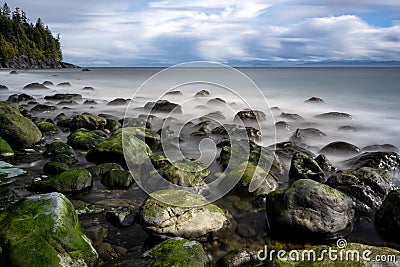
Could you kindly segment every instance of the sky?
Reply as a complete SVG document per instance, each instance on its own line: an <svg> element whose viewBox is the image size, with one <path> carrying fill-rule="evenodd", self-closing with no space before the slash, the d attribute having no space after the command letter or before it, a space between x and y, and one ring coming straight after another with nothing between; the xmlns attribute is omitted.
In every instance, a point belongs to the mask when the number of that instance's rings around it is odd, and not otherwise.
<svg viewBox="0 0 400 267"><path fill-rule="evenodd" d="M60 32L64 61L83 66L139 66L160 65L167 66L190 61L211 61L236 65L294 62L344 61L359 60L386 61L400 61L400 0L394 0L231 0L156 0L152 1L132 0L70 0L66 1L50 0L13 0L7 2L12 9L17 6L24 10L34 22L39 16L55 35Z"/></svg>

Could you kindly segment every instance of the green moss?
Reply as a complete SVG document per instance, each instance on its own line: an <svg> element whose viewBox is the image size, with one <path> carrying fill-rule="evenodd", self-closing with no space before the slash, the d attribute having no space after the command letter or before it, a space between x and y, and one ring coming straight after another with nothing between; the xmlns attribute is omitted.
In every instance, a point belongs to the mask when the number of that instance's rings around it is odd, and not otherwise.
<svg viewBox="0 0 400 267"><path fill-rule="evenodd" d="M69 170L70 167L64 163L52 161L50 161L46 163L43 168L43 172L48 175L53 175L61 173L65 171Z"/></svg>
<svg viewBox="0 0 400 267"><path fill-rule="evenodd" d="M56 125L52 123L48 122L40 122L36 123L37 126L42 133L51 132L56 131L58 129Z"/></svg>
<svg viewBox="0 0 400 267"><path fill-rule="evenodd" d="M53 156L63 154L75 157L75 153L72 147L62 142L54 142L46 145L46 149L44 153L45 156Z"/></svg>
<svg viewBox="0 0 400 267"><path fill-rule="evenodd" d="M10 145L0 136L0 156L3 157L7 157L14 156L14 152Z"/></svg>
<svg viewBox="0 0 400 267"><path fill-rule="evenodd" d="M42 137L42 135L40 131L37 127L32 121L28 119L23 116L16 114L0 114L0 135L13 147L24 147L32 145L40 141Z"/></svg>
<svg viewBox="0 0 400 267"><path fill-rule="evenodd" d="M207 256L204 251L202 246L199 242L195 241L191 241L184 239L179 238L175 238L166 241L158 245L151 250L149 254L156 259L151 266L154 267L168 267L172 266L179 267L185 267L189 266L194 267L200 267L207 266L209 261Z"/></svg>
<svg viewBox="0 0 400 267"><path fill-rule="evenodd" d="M101 176L111 170L123 170L123 169L119 164L115 163L103 163L105 164L101 164L94 166L92 166L87 168L88 170L92 175L93 176Z"/></svg>
<svg viewBox="0 0 400 267"><path fill-rule="evenodd" d="M68 144L75 148L84 149L89 149L93 148L99 143L105 139L104 137L94 132L82 129L78 129L70 135L68 137L67 144Z"/></svg>
<svg viewBox="0 0 400 267"><path fill-rule="evenodd" d="M85 113L87 114L84 114L78 115L74 117L71 123L71 130L75 131L76 130L82 128L84 128L90 130L98 130L102 129L106 126L107 122L107 120L106 119L99 116L94 115Z"/></svg>
<svg viewBox="0 0 400 267"><path fill-rule="evenodd" d="M138 138L143 141L151 147L153 147L160 143L160 136L155 132L147 128L143 127L126 127L124 128L120 128L115 131L115 134L122 133L123 131L123 134L136 136Z"/></svg>
<svg viewBox="0 0 400 267"><path fill-rule="evenodd" d="M7 114L12 114L21 115L21 114L18 107L14 104L6 101L0 101L0 114L4 113Z"/></svg>

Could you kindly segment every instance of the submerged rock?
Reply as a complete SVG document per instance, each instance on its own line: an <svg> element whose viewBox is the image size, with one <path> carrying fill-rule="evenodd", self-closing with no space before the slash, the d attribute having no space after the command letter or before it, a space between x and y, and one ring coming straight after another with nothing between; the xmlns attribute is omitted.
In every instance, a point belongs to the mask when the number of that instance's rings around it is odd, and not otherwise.
<svg viewBox="0 0 400 267"><path fill-rule="evenodd" d="M217 97L217 98L210 99L207 103L208 104L215 105L226 104L226 101L222 99Z"/></svg>
<svg viewBox="0 0 400 267"><path fill-rule="evenodd" d="M195 94L194 97L208 97L210 94L211 93L207 90L204 89L200 91Z"/></svg>
<svg viewBox="0 0 400 267"><path fill-rule="evenodd" d="M305 119L301 116L297 114L290 113L286 113L282 112L280 116L281 118L293 121L301 121Z"/></svg>
<svg viewBox="0 0 400 267"><path fill-rule="evenodd" d="M49 89L49 88L42 84L38 83L31 83L25 86L24 87L23 89Z"/></svg>
<svg viewBox="0 0 400 267"><path fill-rule="evenodd" d="M215 235L220 231L226 229L230 223L223 210L213 204L210 204L203 196L191 193L183 190L168 189L154 192L150 194L150 197L145 200L138 214L138 219L142 226L149 231L158 235L162 235L175 236L187 238L198 238L210 235Z"/></svg>
<svg viewBox="0 0 400 267"><path fill-rule="evenodd" d="M46 150L44 151L44 155L48 157L50 157L62 154L70 156L75 158L76 156L74 151L72 147L62 142L54 142L46 145Z"/></svg>
<svg viewBox="0 0 400 267"><path fill-rule="evenodd" d="M292 126L287 123L283 121L279 121L275 123L275 126L276 130L281 131L291 131L292 127Z"/></svg>
<svg viewBox="0 0 400 267"><path fill-rule="evenodd" d="M10 95L7 100L9 102L17 103L22 102L33 101L37 100L35 98L29 95L25 94L12 94L14 95Z"/></svg>
<svg viewBox="0 0 400 267"><path fill-rule="evenodd" d="M103 133L99 132L91 131L82 128L77 130L69 135L67 139L67 144L74 148L79 149L91 149L96 147L96 145L105 140L107 136Z"/></svg>
<svg viewBox="0 0 400 267"><path fill-rule="evenodd" d="M318 115L314 116L317 118L324 119L343 119L354 120L353 116L347 113L337 112L327 112L329 113L325 113Z"/></svg>
<svg viewBox="0 0 400 267"><path fill-rule="evenodd" d="M164 94L167 95L175 95L173 96L179 95L183 95L183 93L181 91L177 90L173 91L170 91Z"/></svg>
<svg viewBox="0 0 400 267"><path fill-rule="evenodd" d="M175 113L182 114L182 109L180 105L173 103L170 102L166 100L159 100L156 102L148 102L145 106L145 108L150 110L153 113Z"/></svg>
<svg viewBox="0 0 400 267"><path fill-rule="evenodd" d="M121 98L117 98L113 100L106 104L108 105L112 105L116 106L121 105L127 105L128 101L128 100Z"/></svg>
<svg viewBox="0 0 400 267"><path fill-rule="evenodd" d="M0 92L2 90L7 91L8 89L8 87L6 85L0 84Z"/></svg>
<svg viewBox="0 0 400 267"><path fill-rule="evenodd" d="M59 87L71 87L71 86L70 82L62 82L56 85Z"/></svg>
<svg viewBox="0 0 400 267"><path fill-rule="evenodd" d="M16 203L5 210L0 212L0 223L2 226L0 229L0 245L3 249L2 254L7 264L15 266L86 266L91 267L96 265L98 256L89 239L84 235L75 211L72 204L64 195L57 193L50 193L28 197Z"/></svg>
<svg viewBox="0 0 400 267"><path fill-rule="evenodd" d="M309 179L304 179L294 182L289 188L282 190L277 190L267 195L266 200L266 210L271 232L289 237L294 235L298 238L303 238L325 240L330 240L349 235L352 231L354 215L353 204L351 199L341 192L328 186Z"/></svg>
<svg viewBox="0 0 400 267"><path fill-rule="evenodd" d="M82 100L82 95L78 94L68 93L62 93L52 95L48 96L45 96L44 99L46 100L61 101L78 100Z"/></svg>
<svg viewBox="0 0 400 267"><path fill-rule="evenodd" d="M8 184L12 182L14 178L27 174L28 173L24 170L16 167L6 162L2 161L0 161L0 185Z"/></svg>
<svg viewBox="0 0 400 267"><path fill-rule="evenodd" d="M385 144L381 145L375 145L367 146L363 148L362 147L362 152L376 152L374 151L381 152L392 152L399 153L399 149L395 146L391 144Z"/></svg>
<svg viewBox="0 0 400 267"><path fill-rule="evenodd" d="M356 155L360 153L360 148L352 144L346 142L340 141L336 141L338 142L333 142L329 144L322 148L319 152L321 154L331 155L338 156L352 156Z"/></svg>
<svg viewBox="0 0 400 267"><path fill-rule="evenodd" d="M142 255L152 259L152 263L148 265L154 267L158 266L163 267L161 266L170 267L168 266L183 267L187 266L196 267L204 267L209 266L209 260L202 246L199 242L193 240L191 241L181 238L172 238L161 243L157 245L153 248Z"/></svg>
<svg viewBox="0 0 400 267"><path fill-rule="evenodd" d="M87 168L90 173L95 177L100 177L111 170L124 170L119 164L115 163L103 163L105 164L101 164L94 166L92 166Z"/></svg>
<svg viewBox="0 0 400 267"><path fill-rule="evenodd" d="M241 120L245 122L248 121L256 121L261 122L266 121L266 115L264 112L256 110L252 110L246 109L248 110L243 110L238 112L235 116L235 120Z"/></svg>
<svg viewBox="0 0 400 267"><path fill-rule="evenodd" d="M86 114L77 115L72 119L71 126L71 130L74 131L78 129L83 128L90 130L100 130L106 127L107 121L106 119L99 116L94 115L85 113Z"/></svg>
<svg viewBox="0 0 400 267"><path fill-rule="evenodd" d="M320 140L327 136L327 135L318 129L314 128L304 128L302 129L298 128L295 132L290 138L289 140L293 142L300 143L304 143L311 139L312 140Z"/></svg>
<svg viewBox="0 0 400 267"><path fill-rule="evenodd" d="M130 209L125 207L121 207L114 210L108 211L106 214L106 219L112 224L116 227L118 227L118 228L131 226L134 222L134 215Z"/></svg>
<svg viewBox="0 0 400 267"><path fill-rule="evenodd" d="M20 115L14 114L0 114L0 134L11 146L20 147L26 147L34 144L40 141L42 137L42 134L35 124L30 120Z"/></svg>
<svg viewBox="0 0 400 267"><path fill-rule="evenodd" d="M395 240L399 240L400 236L400 190L398 189L390 192L386 198L377 212L375 218L375 224L379 230L388 236Z"/></svg>

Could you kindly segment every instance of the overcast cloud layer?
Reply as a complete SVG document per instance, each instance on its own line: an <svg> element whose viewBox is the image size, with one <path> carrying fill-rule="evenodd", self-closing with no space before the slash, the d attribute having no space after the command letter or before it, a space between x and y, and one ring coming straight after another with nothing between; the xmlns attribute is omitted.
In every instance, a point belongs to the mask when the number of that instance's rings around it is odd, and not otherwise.
<svg viewBox="0 0 400 267"><path fill-rule="evenodd" d="M13 9L16 5L25 10L34 22L40 16L54 33L60 33L64 57L65 61L85 66L112 66L169 65L192 60L209 60L230 63L234 62L356 60L372 60L381 61L400 60L400 0L337 0L333 1L319 0L280 0L270 1L248 0L244 1L180 0L149 1L133 0L70 0L66 1L44 0L19 0L7 2Z"/></svg>

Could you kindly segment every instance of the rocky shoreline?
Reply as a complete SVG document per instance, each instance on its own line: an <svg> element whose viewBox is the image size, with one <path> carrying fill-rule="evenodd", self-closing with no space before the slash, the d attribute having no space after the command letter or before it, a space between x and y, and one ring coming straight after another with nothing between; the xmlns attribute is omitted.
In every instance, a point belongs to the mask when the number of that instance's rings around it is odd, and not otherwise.
<svg viewBox="0 0 400 267"><path fill-rule="evenodd" d="M281 112L275 126L278 133L290 131L292 135L289 140L266 147L258 145L261 137L253 122L263 122L268 118L262 111L243 109L237 113L230 124L216 125L216 118L225 118L221 112L211 112L186 124L180 142L215 137L219 153L212 166L189 160L173 161L166 157L166 150L176 150L172 129L160 126L166 120L165 113L174 112L168 119L177 125L184 111L178 104L165 100L149 101L143 106L138 106L144 113L136 117L119 117L112 114L82 112L76 107L84 107L88 111L96 102L79 94L60 93L48 81L43 87L28 86L23 89L26 93L8 95L0 104L0 265L43 266L50 263L56 266L262 266L287 266L276 257L261 262L256 253L267 244L269 249L301 250L312 247L317 252L329 246L337 247L336 240L347 237L349 249L371 250L372 255L396 255L395 267L400 264L398 236L400 229L399 191L397 181L400 168L399 150L395 146L374 144L363 148L344 142L332 142L316 148L307 144L310 139L323 139L326 135L322 129L307 127L292 129L290 123L305 120L301 115ZM210 180L220 177L224 171L224 178L239 181L231 192L214 203L208 203L202 190ZM150 189L156 182L157 173L172 184L185 186L187 190L172 188L156 191L148 196L135 181L139 176ZM356 225L373 228L384 237L384 242L374 244L352 237ZM350 114L330 112L318 115L319 120L355 120ZM215 98L205 89L188 97L205 98L210 103L220 105L224 100ZM117 98L103 105L125 109L129 100ZM47 90L47 86L55 89L40 99L29 95L36 90ZM249 192L250 183L255 178L263 180L257 190ZM322 99L314 97L307 100L311 106L323 103ZM333 266L353 266L345 261L329 262ZM305 262L295 261L290 266L304 266ZM362 261L363 266L372 266L370 262ZM332 161L339 155L342 161ZM248 126L240 127L241 121Z"/></svg>
<svg viewBox="0 0 400 267"><path fill-rule="evenodd" d="M22 55L9 60L5 62L0 64L0 68L17 69L52 69L75 68L80 68L80 67L72 64L60 61L57 61L45 59L38 59L30 58L26 56Z"/></svg>

